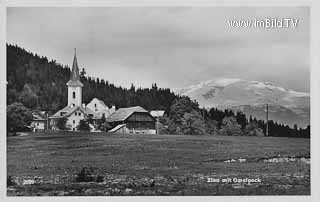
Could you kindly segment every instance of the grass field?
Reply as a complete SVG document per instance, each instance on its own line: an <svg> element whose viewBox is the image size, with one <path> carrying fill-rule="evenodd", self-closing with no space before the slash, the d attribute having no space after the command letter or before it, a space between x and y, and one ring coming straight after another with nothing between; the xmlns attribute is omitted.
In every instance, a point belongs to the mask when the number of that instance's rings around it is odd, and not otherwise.
<svg viewBox="0 0 320 202"><path fill-rule="evenodd" d="M268 157L310 157L310 140L293 138L218 136L189 136L167 135L112 135L105 133L85 133L57 132L55 133L42 133L11 137L7 137L7 174L12 178L13 184L7 188L7 195L164 195L310 195L310 164L304 161L291 159L284 161L265 162ZM234 178L260 179L260 181L250 183L234 181ZM228 178L232 180L228 182L221 181ZM86 168L84 173L80 174L83 168Z"/></svg>

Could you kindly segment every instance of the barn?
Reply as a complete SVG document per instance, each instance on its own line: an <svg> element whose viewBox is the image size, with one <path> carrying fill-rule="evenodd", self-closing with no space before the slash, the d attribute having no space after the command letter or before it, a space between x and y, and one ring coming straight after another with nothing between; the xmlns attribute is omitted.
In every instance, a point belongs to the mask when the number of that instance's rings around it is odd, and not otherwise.
<svg viewBox="0 0 320 202"><path fill-rule="evenodd" d="M108 132L115 133L138 134L156 134L156 121L154 117L146 110L143 108L139 106L134 106L136 107L122 108L121 108L117 110L108 117L106 118L106 122L108 122L113 128Z"/></svg>

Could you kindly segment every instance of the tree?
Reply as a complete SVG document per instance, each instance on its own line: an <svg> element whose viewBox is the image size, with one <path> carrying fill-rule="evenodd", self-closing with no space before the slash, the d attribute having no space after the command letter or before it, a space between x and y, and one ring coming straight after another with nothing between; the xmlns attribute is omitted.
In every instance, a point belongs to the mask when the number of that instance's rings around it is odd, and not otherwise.
<svg viewBox="0 0 320 202"><path fill-rule="evenodd" d="M27 130L27 125L28 127L31 123L33 116L32 117L32 112L21 103L15 102L10 105L8 105L7 110L7 127L8 131L12 132L23 131Z"/></svg>
<svg viewBox="0 0 320 202"><path fill-rule="evenodd" d="M169 115L170 119L174 121L174 123L180 125L182 122L182 117L183 117L185 113L190 113L192 110L199 111L198 103L191 101L189 97L184 96L180 98L174 100L173 103L170 108L170 112Z"/></svg>
<svg viewBox="0 0 320 202"><path fill-rule="evenodd" d="M200 113L194 110L190 111L192 112L188 112L183 115L181 127L181 131L183 134L194 135L204 135L205 133L205 126L204 122Z"/></svg>
<svg viewBox="0 0 320 202"><path fill-rule="evenodd" d="M222 122L222 126L221 127L220 132L222 135L233 136L238 136L242 134L241 127L237 122L235 117L231 116L232 117L225 117Z"/></svg>
<svg viewBox="0 0 320 202"><path fill-rule="evenodd" d="M80 76L83 77L85 77L86 73L85 68L82 68L81 73L80 71Z"/></svg>
<svg viewBox="0 0 320 202"><path fill-rule="evenodd" d="M247 126L246 124L245 131L245 135L250 136L264 136L263 130L262 129L258 127L258 123L254 121L251 121Z"/></svg>
<svg viewBox="0 0 320 202"><path fill-rule="evenodd" d="M205 121L205 130L207 134L212 135L217 135L219 134L218 127L218 122L214 120L209 119Z"/></svg>
<svg viewBox="0 0 320 202"><path fill-rule="evenodd" d="M67 120L68 119L64 117L62 118L57 119L56 126L59 130L66 130L67 128L66 124Z"/></svg>
<svg viewBox="0 0 320 202"><path fill-rule="evenodd" d="M105 131L106 132L112 128L112 127L107 121L106 123L106 119L105 114L102 114L102 116L99 122L98 128L102 131Z"/></svg>
<svg viewBox="0 0 320 202"><path fill-rule="evenodd" d="M33 92L29 85L25 84L23 90L20 94L18 98L19 101L25 106L33 109L37 108L38 104L38 98Z"/></svg>
<svg viewBox="0 0 320 202"><path fill-rule="evenodd" d="M90 131L89 121L85 120L80 120L79 125L77 127L78 130L81 131Z"/></svg>

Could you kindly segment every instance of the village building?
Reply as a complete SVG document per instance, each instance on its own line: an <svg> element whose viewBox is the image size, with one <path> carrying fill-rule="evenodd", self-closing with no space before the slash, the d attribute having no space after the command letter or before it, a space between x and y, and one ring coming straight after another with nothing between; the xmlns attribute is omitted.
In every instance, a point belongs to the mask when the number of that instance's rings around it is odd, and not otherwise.
<svg viewBox="0 0 320 202"><path fill-rule="evenodd" d="M43 132L47 127L47 116L45 111L33 111L32 114L33 118L31 122L30 127L31 128L33 132Z"/></svg>
<svg viewBox="0 0 320 202"><path fill-rule="evenodd" d="M99 100L98 98L94 98L87 104L87 108L91 109L94 113L95 111L96 116L100 118L104 115L106 117L110 116L116 110L114 105L110 108L106 105L105 104L102 100Z"/></svg>
<svg viewBox="0 0 320 202"><path fill-rule="evenodd" d="M156 119L146 110L139 106L133 107L116 109L114 105L110 108L101 100L94 98L86 105L82 102L82 91L83 85L80 80L79 69L77 61L76 53L75 51L70 79L67 83L68 91L68 102L67 106L57 112L50 117L49 117L51 129L55 130L59 130L58 125L59 120L66 119L66 130L78 131L78 127L81 120L86 120L90 119L90 132L99 131L97 127L104 115L106 122L110 124L113 128L108 132L117 132L134 134L141 133L156 134Z"/></svg>
<svg viewBox="0 0 320 202"><path fill-rule="evenodd" d="M155 126L156 121L147 110L139 106L134 106L136 107L122 108L119 109L109 116L106 120L110 125L115 127L108 132L115 133L136 134L156 134L156 124Z"/></svg>

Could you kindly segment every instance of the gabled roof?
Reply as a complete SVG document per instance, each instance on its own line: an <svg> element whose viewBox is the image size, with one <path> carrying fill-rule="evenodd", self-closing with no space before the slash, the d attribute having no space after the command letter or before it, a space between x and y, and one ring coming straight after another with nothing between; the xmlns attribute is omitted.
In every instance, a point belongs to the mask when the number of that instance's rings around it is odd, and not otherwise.
<svg viewBox="0 0 320 202"><path fill-rule="evenodd" d="M164 116L165 111L163 110L151 110L150 113L153 117L160 117Z"/></svg>
<svg viewBox="0 0 320 202"><path fill-rule="evenodd" d="M94 119L95 117L96 119L96 115L95 112L94 112L90 109L86 107L79 106L75 107L66 106L66 107L60 110L50 117L51 118L60 118L69 117L71 114L77 110L79 110L86 115L92 114Z"/></svg>
<svg viewBox="0 0 320 202"><path fill-rule="evenodd" d="M108 132L112 133L116 132L123 127L125 127L126 124L120 124L110 130Z"/></svg>
<svg viewBox="0 0 320 202"><path fill-rule="evenodd" d="M46 118L45 111L33 111L32 113L33 117L33 121L42 121L46 120Z"/></svg>
<svg viewBox="0 0 320 202"><path fill-rule="evenodd" d="M106 108L107 107L103 101L97 98L93 98L87 105L88 105L95 100L97 100L102 106Z"/></svg>
<svg viewBox="0 0 320 202"><path fill-rule="evenodd" d="M143 108L139 106L134 106L136 107L122 108L121 108L117 110L108 117L106 119L107 122L114 122L123 121L125 120L134 113L137 112L144 112L149 113L148 111Z"/></svg>

